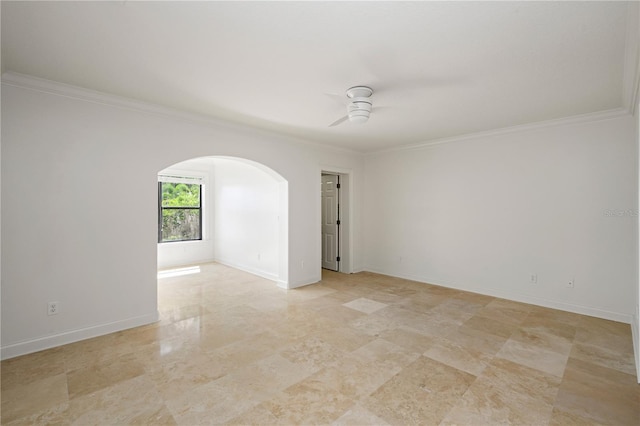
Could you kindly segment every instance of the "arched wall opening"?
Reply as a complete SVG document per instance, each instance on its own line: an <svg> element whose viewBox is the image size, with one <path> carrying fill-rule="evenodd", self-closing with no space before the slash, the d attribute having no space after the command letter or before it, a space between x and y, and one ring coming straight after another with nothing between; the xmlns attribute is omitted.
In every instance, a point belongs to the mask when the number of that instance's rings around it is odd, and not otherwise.
<svg viewBox="0 0 640 426"><path fill-rule="evenodd" d="M305 140L135 101L24 76L2 80L3 146L3 205L14 206L3 212L3 241L2 338L1 357L6 358L155 322L158 318L157 294L158 238L158 172L183 160L214 155L255 161L254 165L275 176L279 186L278 261L277 279L281 286L291 289L321 281L320 222L320 191L318 180L321 170L337 171L348 170L353 181L353 272L363 269L362 208L363 158L361 154L309 143ZM48 316L43 308L50 300L60 302L60 315ZM77 208L70 200L82 199L84 208Z"/></svg>
<svg viewBox="0 0 640 426"><path fill-rule="evenodd" d="M202 219L201 240L159 243L157 247L157 265L159 270L215 261L275 281L279 287L288 288L288 182L278 173L261 163L237 157L219 156L196 157L174 164L158 172L159 176L179 176L202 179Z"/></svg>

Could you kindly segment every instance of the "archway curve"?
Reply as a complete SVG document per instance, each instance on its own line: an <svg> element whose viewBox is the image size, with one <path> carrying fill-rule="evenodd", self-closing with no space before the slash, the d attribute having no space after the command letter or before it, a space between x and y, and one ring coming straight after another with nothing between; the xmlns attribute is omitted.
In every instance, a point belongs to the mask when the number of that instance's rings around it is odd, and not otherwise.
<svg viewBox="0 0 640 426"><path fill-rule="evenodd" d="M288 267L288 222L289 198L288 181L279 173L268 166L253 160L239 157L210 155L191 158L174 163L156 172L160 174L170 171L187 175L206 174L206 185L205 190L209 213L205 243L187 243L179 247L179 243L158 245L157 265L161 267L172 250L176 252L180 249L185 252L185 247L199 247L200 253L210 251L209 260L214 260L274 280L280 288L289 288ZM216 232L216 220L223 216L224 210L221 205L232 202L234 198L241 204L245 214L251 216L251 204L258 204L257 211L262 207L273 220L269 223L275 225L274 234L269 237L274 240L268 249L267 260L270 266L266 271L255 267L256 255L249 246L246 250L247 261L238 260L239 251L230 258L216 252L216 247L229 247L228 241L224 244L220 243L220 239L229 238L225 228ZM247 226L244 230L247 234L258 225L248 222L260 222L260 212L256 211L252 220L247 220ZM206 259L200 254L200 259L184 257L179 263L187 264ZM262 191L267 187L268 196L258 192L258 185ZM241 214L233 217L235 222L242 219ZM234 222L233 227L237 229L243 228ZM226 171L234 176L220 175ZM259 251L256 259L263 260ZM261 200L245 199L253 196ZM242 181L233 183L233 178ZM233 198L227 195L234 191ZM242 235L245 241L248 235ZM217 207L216 215L212 214ZM238 200L238 196L246 198ZM244 243L243 248L250 245ZM172 266L178 266L175 261Z"/></svg>

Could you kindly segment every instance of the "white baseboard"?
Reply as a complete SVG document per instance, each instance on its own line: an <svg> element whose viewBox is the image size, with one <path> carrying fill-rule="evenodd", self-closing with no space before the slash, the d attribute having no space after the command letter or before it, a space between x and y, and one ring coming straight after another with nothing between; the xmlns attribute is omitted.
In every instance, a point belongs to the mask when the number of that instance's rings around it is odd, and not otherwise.
<svg viewBox="0 0 640 426"><path fill-rule="evenodd" d="M451 283L438 282L424 277L401 274L391 273L370 267L365 269L370 272L431 284L453 289L481 294L524 303L575 313L629 324L633 322L632 315L604 310L588 306L574 304L533 296L512 293L497 289L489 288L483 288L481 289L468 286L467 287Z"/></svg>
<svg viewBox="0 0 640 426"><path fill-rule="evenodd" d="M317 273L295 281L289 281L288 289L293 289L313 284L318 283L322 279L320 270L318 270Z"/></svg>
<svg viewBox="0 0 640 426"><path fill-rule="evenodd" d="M156 311L155 313L88 327L80 329L68 331L4 346L0 347L0 359L3 360L71 343L128 329L153 323L159 320L159 313Z"/></svg>
<svg viewBox="0 0 640 426"><path fill-rule="evenodd" d="M281 281L278 275L268 272L249 266L232 261L225 259L216 258L213 261L242 271L250 273L269 280L275 281L280 288L281 285Z"/></svg>
<svg viewBox="0 0 640 426"><path fill-rule="evenodd" d="M215 262L216 260L212 258L204 258L200 259L178 262L174 262L158 263L157 269L162 270L182 267L196 265L211 263Z"/></svg>
<svg viewBox="0 0 640 426"><path fill-rule="evenodd" d="M631 325L633 340L634 351L636 368L637 378L638 383L640 383L640 329L639 331L640 324L640 320L638 312L640 308L636 305L636 313L633 318Z"/></svg>

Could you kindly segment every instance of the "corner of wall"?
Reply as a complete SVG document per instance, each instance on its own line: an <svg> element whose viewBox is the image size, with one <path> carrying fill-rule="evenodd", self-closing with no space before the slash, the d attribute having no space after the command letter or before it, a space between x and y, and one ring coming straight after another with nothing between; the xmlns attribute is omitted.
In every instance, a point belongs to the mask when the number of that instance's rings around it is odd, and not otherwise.
<svg viewBox="0 0 640 426"><path fill-rule="evenodd" d="M290 290L293 289L306 286L312 284L319 283L317 282L321 281L321 277L315 276L311 277L309 277L305 279L299 280L298 279L295 283L290 281L287 288Z"/></svg>
<svg viewBox="0 0 640 426"><path fill-rule="evenodd" d="M636 305L636 312L631 323L632 333L634 352L635 364L636 366L637 380L640 385L640 332L639 328L640 320L640 306Z"/></svg>
<svg viewBox="0 0 640 426"><path fill-rule="evenodd" d="M97 325L33 339L0 347L0 359L3 360L60 346L108 334L154 323L159 320L159 312L157 312L145 315L104 324Z"/></svg>

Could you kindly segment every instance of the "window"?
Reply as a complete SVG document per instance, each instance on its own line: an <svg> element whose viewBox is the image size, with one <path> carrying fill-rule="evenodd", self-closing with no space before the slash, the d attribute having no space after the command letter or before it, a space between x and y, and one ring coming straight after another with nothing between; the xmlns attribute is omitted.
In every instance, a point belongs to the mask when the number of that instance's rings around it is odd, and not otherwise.
<svg viewBox="0 0 640 426"><path fill-rule="evenodd" d="M202 197L203 181L200 177L164 176L160 175L158 185L158 243L168 242L202 240Z"/></svg>

